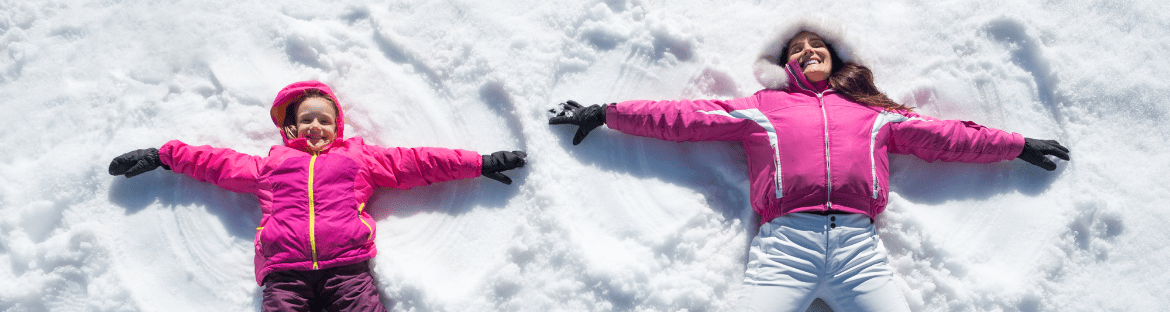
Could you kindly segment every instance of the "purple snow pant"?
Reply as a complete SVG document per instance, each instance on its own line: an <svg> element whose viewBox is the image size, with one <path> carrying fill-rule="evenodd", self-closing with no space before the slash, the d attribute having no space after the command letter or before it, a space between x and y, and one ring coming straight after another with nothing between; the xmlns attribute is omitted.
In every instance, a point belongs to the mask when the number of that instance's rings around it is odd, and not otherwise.
<svg viewBox="0 0 1170 312"><path fill-rule="evenodd" d="M369 271L368 262L312 271L279 271L268 274L264 280L262 311L289 311L318 312L322 310L331 311L375 311L382 312L386 311L379 297L378 290Z"/></svg>

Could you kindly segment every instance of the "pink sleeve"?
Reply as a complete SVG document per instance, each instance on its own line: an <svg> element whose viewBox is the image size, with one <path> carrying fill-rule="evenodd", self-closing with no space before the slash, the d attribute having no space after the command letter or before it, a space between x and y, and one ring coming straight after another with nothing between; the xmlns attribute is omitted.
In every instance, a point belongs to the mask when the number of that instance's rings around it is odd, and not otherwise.
<svg viewBox="0 0 1170 312"><path fill-rule="evenodd" d="M389 187L404 189L450 180L472 178L481 176L482 156L475 152L464 150L429 147L409 148L387 148L371 145L363 145L363 156L371 167L371 177L375 187Z"/></svg>
<svg viewBox="0 0 1170 312"><path fill-rule="evenodd" d="M262 163L262 157L240 153L230 149L205 146L191 146L177 140L172 140L162 146L159 150L160 161L168 166L175 172L184 174L203 182L208 182L230 191L241 193L255 193L258 189L259 174Z"/></svg>
<svg viewBox="0 0 1170 312"><path fill-rule="evenodd" d="M909 113L910 120L891 124L891 134L889 138L889 151L894 153L911 154L929 162L937 160L953 162L984 163L1015 159L1022 151L1024 143L1022 135L982 126L970 121L948 120L940 120Z"/></svg>
<svg viewBox="0 0 1170 312"><path fill-rule="evenodd" d="M727 100L717 100L646 101L642 100L624 102L606 107L606 123L609 128L635 135L673 141L734 141L744 139L746 135L758 131L760 126L759 118L765 118L758 108L756 96Z"/></svg>

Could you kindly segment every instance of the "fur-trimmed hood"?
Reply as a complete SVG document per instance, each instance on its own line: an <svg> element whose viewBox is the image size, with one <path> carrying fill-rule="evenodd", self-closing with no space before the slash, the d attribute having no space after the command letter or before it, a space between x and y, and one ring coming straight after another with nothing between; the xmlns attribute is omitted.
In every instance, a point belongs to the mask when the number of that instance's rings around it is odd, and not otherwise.
<svg viewBox="0 0 1170 312"><path fill-rule="evenodd" d="M762 50L753 65L753 71L757 81L767 89L776 90L786 90L789 85L789 77L784 68L786 58L779 55L790 39L802 31L810 31L818 35L832 46L838 57L845 62L868 66L861 54L861 40L849 35L845 27L832 18L821 16L811 16L794 20L789 23L775 28L762 47Z"/></svg>

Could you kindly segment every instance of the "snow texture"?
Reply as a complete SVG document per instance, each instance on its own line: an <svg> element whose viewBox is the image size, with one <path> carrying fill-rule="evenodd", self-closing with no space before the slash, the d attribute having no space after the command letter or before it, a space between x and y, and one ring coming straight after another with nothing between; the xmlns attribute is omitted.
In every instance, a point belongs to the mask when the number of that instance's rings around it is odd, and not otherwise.
<svg viewBox="0 0 1170 312"><path fill-rule="evenodd" d="M1170 6L1164 1L881 1L863 2L659 0L471 1L168 1L0 0L0 107L6 116L0 152L0 311L256 311L261 297L253 278L253 240L259 217L257 200L160 169L131 179L107 175L108 161L121 153L178 139L261 155L281 140L267 113L276 92L287 83L316 78L334 87L347 111L349 133L383 146L438 146L479 151L524 150L530 155L528 167L508 173L516 182L510 187L482 177L405 190L379 190L369 205L380 230L373 270L385 300L396 311L730 311L737 303L749 239L758 228L749 206L744 151L734 142L673 143L597 129L580 146L572 146L573 127L547 125L546 110L567 99L592 104L638 99L735 98L761 90L750 69L765 38L779 24L813 10L836 17L871 49L865 51L879 87L897 101L939 118L969 120L1036 138L1057 139L1072 150L1072 159L1051 173L1018 160L991 164L928 163L909 156L892 156L891 203L877 223L904 296L914 311L1158 311L1170 306L1170 208L1170 176L1168 119Z"/></svg>

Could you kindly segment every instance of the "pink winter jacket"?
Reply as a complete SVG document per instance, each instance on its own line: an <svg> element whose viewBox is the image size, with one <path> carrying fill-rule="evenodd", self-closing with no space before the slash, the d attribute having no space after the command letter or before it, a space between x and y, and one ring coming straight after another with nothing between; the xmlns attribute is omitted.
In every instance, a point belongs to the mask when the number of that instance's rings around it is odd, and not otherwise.
<svg viewBox="0 0 1170 312"><path fill-rule="evenodd" d="M963 162L992 162L1015 159L1023 150L1023 136L985 127L968 121L940 120L905 111L886 110L856 103L829 89L816 91L800 70L795 61L786 65L788 86L782 90L762 90L751 96L730 100L629 101L607 106L606 113L608 127L630 134L674 141L742 141L748 159L751 205L763 224L787 213L830 211L865 214L873 218L884 210L888 200L889 171L887 153L911 154L929 162L937 160Z"/></svg>
<svg viewBox="0 0 1170 312"><path fill-rule="evenodd" d="M285 145L272 146L267 157L248 155L228 149L188 145L176 140L166 143L159 151L160 161L175 171L234 192L255 194L258 198L262 214L255 240L255 270L257 283L261 285L269 272L287 270L314 270L358 263L376 256L375 222L365 209L367 201L376 187L391 187L403 189L449 180L480 176L482 157L476 152L438 148L386 148L364 144L360 137L343 140L344 118L338 107L336 138L325 150L314 153L307 152L305 139L285 140ZM293 83L281 91L273 105L273 122L280 126L287 105L308 88L322 90L338 103L328 86L315 81Z"/></svg>

